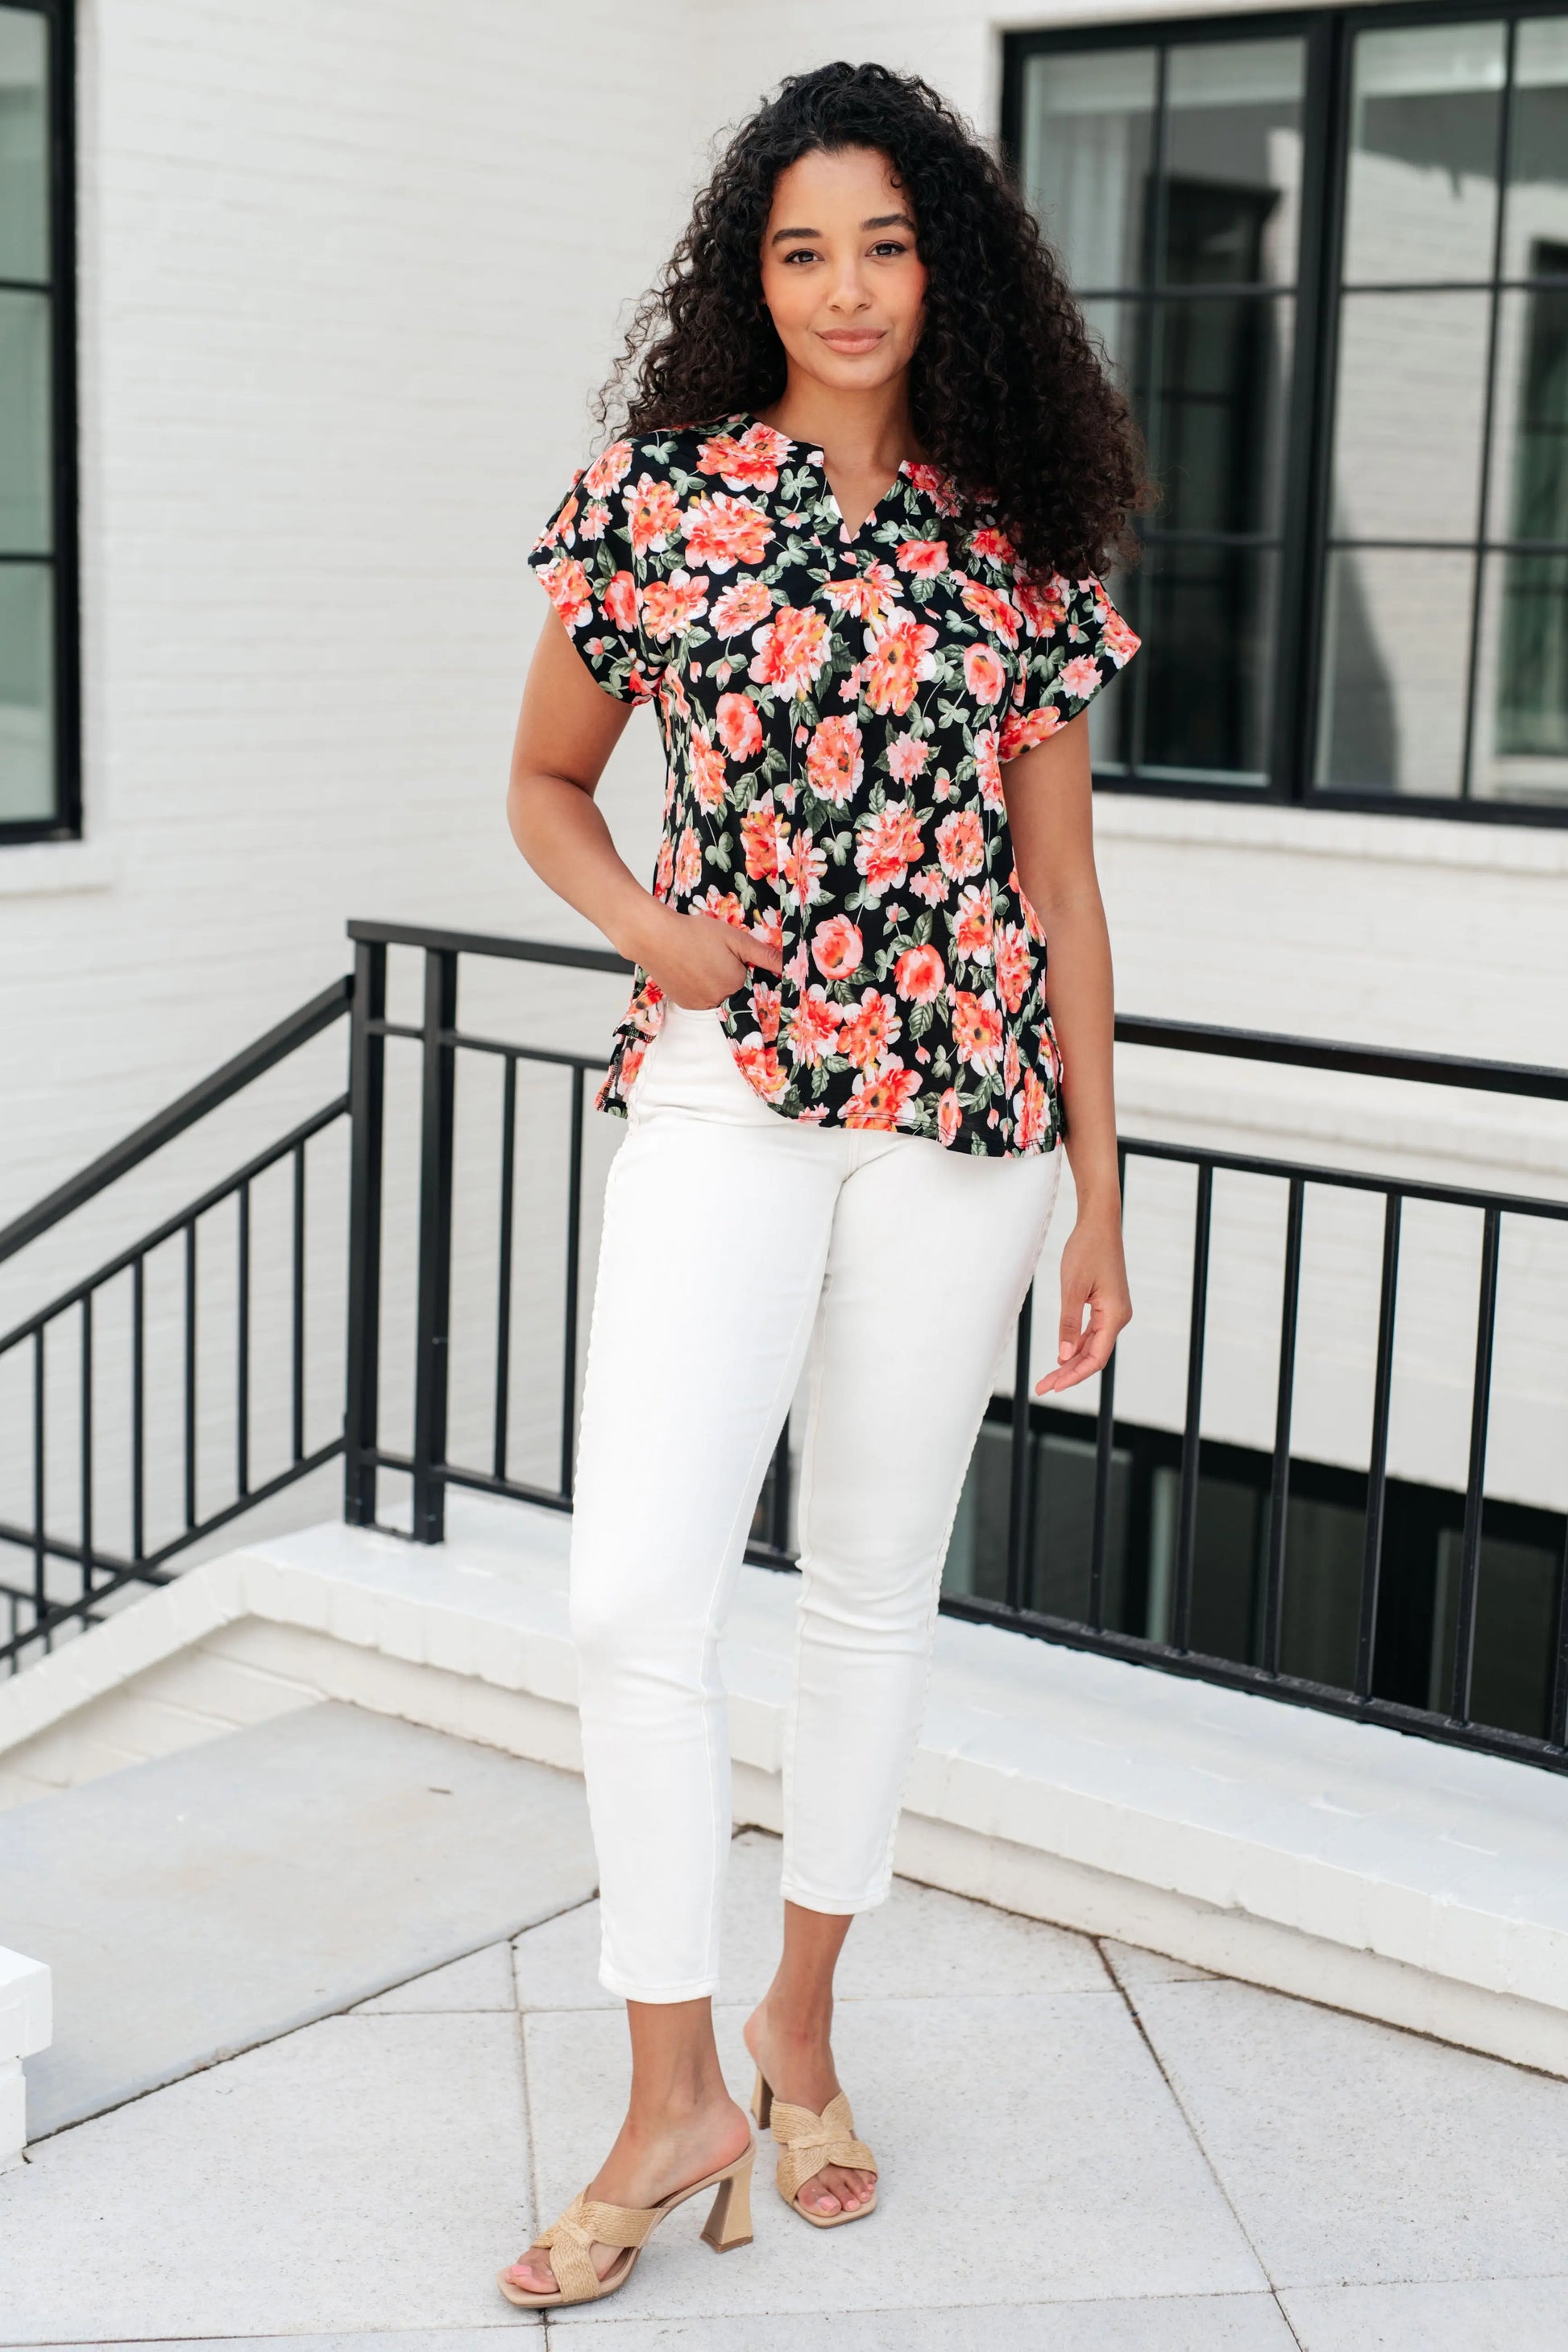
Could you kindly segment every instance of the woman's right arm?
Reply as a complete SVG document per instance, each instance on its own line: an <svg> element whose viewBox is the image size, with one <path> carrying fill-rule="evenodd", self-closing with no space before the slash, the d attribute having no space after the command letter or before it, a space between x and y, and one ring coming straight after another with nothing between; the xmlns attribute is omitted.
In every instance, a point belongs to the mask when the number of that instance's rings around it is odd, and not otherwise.
<svg viewBox="0 0 1568 2352"><path fill-rule="evenodd" d="M595 924L621 953L649 972L668 999L689 1008L715 1007L740 986L751 963L778 973L781 951L714 918L668 908L637 880L617 852L595 795L605 764L635 707L607 693L595 682L553 608L548 613L528 672L513 751L507 814L513 838L530 866L553 891Z"/></svg>

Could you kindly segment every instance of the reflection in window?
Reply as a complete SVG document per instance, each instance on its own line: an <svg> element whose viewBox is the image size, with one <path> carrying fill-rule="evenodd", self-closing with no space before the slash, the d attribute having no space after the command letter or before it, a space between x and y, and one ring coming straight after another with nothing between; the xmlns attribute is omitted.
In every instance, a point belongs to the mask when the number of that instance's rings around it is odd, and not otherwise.
<svg viewBox="0 0 1568 2352"><path fill-rule="evenodd" d="M1531 257L1532 276L1563 276L1563 286L1536 288L1530 295L1515 440L1511 538L1568 544L1568 246L1536 241ZM1496 741L1500 754L1568 759L1568 595L1563 594L1568 557L1514 553L1506 558Z"/></svg>
<svg viewBox="0 0 1568 2352"><path fill-rule="evenodd" d="M49 246L47 20L36 12L0 5L0 280L8 281L0 292L0 824L45 828L56 814L53 479L51 459L51 303Z"/></svg>

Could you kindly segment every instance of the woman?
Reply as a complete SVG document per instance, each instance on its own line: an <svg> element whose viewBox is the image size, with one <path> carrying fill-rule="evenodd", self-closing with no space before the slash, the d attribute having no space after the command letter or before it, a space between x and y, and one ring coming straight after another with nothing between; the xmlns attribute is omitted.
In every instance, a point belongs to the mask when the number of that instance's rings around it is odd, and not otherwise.
<svg viewBox="0 0 1568 2352"><path fill-rule="evenodd" d="M857 2137L829 2044L834 1968L852 1916L887 1895L900 1791L919 1729L945 1545L994 1370L1041 1254L1067 1134L1078 1219L1063 1256L1059 1364L1037 1386L1058 1393L1100 1370L1127 1318L1111 1080L1112 972L1092 856L1086 703L1137 646L1093 574L1126 544L1140 484L1133 432L1027 211L982 146L923 81L838 63L790 79L734 138L620 364L636 367L624 434L579 476L531 554L552 603L527 679L510 782L510 825L529 864L637 965L636 988L598 1103L630 1120L609 1179L583 1405L570 1585L588 1797L601 1873L603 1984L627 2001L633 2063L627 2117L594 2182L500 2282L512 2303L546 2307L590 2299L624 2283L653 2223L682 2198L714 2189L711 2243L748 2242L752 2127L725 2089L710 2020L731 1806L718 1638L762 1481L815 1337L799 1498L799 1645L784 1752L784 1945L776 1978L744 2029L785 2201L819 2228L868 2217L878 2199L876 2158ZM593 793L631 709L652 700L669 761L662 847L651 893L619 860Z"/></svg>

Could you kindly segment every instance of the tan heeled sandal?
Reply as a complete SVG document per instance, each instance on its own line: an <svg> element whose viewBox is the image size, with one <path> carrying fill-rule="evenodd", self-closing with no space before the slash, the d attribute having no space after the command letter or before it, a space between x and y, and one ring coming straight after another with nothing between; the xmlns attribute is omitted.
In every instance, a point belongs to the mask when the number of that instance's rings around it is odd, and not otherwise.
<svg viewBox="0 0 1568 2352"><path fill-rule="evenodd" d="M712 2187L718 2191L700 2236L717 2252L724 2252L752 2242L750 2191L755 2141L733 2162L645 2209L626 2209L590 2199L582 2191L534 2243L548 2250L557 2286L551 2292L530 2291L511 2283L505 2271L498 2273L498 2283L508 2302L523 2308L559 2308L604 2298L626 2284L652 2230L674 2208ZM595 2271L590 2250L596 2242L624 2250L602 2279Z"/></svg>
<svg viewBox="0 0 1568 2352"><path fill-rule="evenodd" d="M832 2214L815 2213L797 2202L802 2185L827 2165L874 2171L878 2168L871 2149L856 2137L847 2095L837 2093L820 2116L803 2107L778 2101L758 2068L752 2108L760 2129L771 2129L779 2152L774 2178L779 2192L792 2210L814 2226L826 2229L864 2218L876 2209L876 2187L861 2205Z"/></svg>

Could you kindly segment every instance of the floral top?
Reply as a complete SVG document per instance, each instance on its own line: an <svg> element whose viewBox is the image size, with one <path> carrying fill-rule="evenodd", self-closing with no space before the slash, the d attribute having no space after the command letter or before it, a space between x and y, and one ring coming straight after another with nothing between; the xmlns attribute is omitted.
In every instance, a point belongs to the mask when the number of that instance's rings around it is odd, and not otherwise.
<svg viewBox="0 0 1568 2352"><path fill-rule="evenodd" d="M1031 584L988 511L961 538L952 478L910 460L853 537L827 482L823 454L743 414L711 427L661 431L614 444L580 473L528 557L598 684L621 700L654 700L668 761L663 833L653 889L662 901L725 919L782 947L782 979L753 971L720 1009L735 1060L760 1096L785 1117L848 1128L899 1129L975 1155L1049 1150L1060 1136L1059 1058L1045 998L1046 941L1016 874L1000 765L1073 719L1139 646L1096 578ZM664 1003L656 982L640 968L597 1106L622 1112Z"/></svg>

